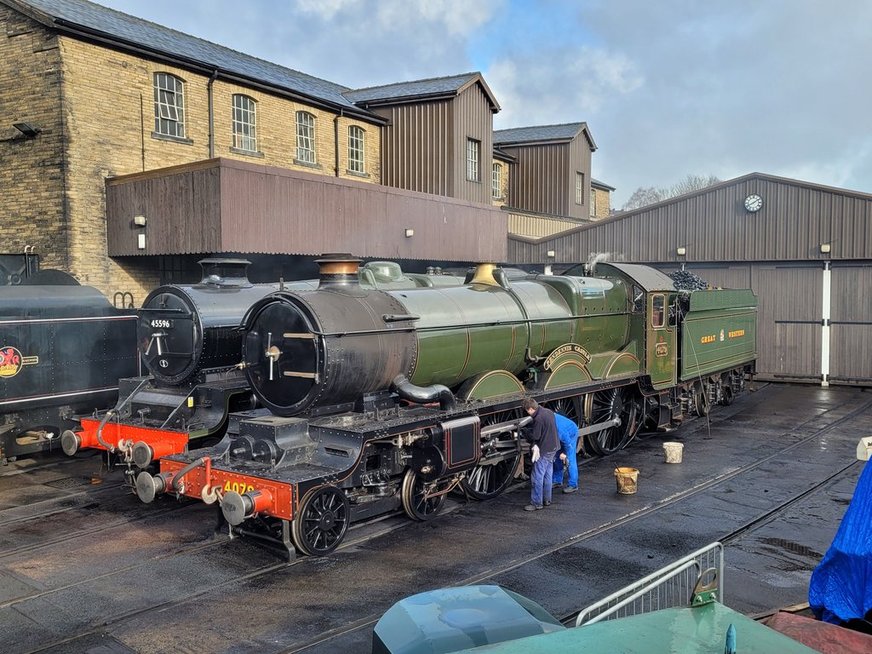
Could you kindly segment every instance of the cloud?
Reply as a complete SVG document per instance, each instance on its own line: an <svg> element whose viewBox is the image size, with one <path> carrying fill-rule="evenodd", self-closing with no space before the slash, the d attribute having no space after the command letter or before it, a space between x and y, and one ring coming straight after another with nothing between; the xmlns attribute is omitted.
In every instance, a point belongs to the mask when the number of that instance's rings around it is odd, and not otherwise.
<svg viewBox="0 0 872 654"><path fill-rule="evenodd" d="M586 46L575 48L546 49L533 56L499 61L485 71L485 76L503 108L496 120L497 128L541 124L573 122L581 121L602 109L604 105L617 95L629 93L642 86L643 78L633 63L625 56Z"/></svg>

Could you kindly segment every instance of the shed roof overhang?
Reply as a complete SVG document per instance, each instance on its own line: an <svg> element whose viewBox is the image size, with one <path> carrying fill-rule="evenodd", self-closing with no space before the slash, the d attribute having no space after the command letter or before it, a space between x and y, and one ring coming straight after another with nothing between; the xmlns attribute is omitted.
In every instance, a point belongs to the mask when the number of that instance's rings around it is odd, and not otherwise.
<svg viewBox="0 0 872 654"><path fill-rule="evenodd" d="M345 251L363 257L386 257L400 259L504 262L507 257L507 214L489 205L331 177L219 158L158 170L112 178L106 181L108 254L114 256L202 254L221 252L316 255L326 252Z"/></svg>

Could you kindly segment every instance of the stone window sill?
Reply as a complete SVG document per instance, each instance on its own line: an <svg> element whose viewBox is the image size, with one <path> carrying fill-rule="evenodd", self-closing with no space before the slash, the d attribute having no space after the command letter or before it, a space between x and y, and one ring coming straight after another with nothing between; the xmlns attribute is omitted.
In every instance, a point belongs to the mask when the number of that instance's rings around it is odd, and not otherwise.
<svg viewBox="0 0 872 654"><path fill-rule="evenodd" d="M266 155L259 151L253 151L230 147L229 150L232 153L244 156L252 157L257 158L262 158Z"/></svg>
<svg viewBox="0 0 872 654"><path fill-rule="evenodd" d="M188 145L192 145L195 143L192 139L157 133L158 132L152 132L151 137L157 140L160 140L178 143Z"/></svg>

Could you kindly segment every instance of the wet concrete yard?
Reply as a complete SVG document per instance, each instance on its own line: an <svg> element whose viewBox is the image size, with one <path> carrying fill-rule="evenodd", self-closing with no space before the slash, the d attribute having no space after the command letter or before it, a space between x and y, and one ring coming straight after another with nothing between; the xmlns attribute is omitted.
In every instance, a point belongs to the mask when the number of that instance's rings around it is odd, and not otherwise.
<svg viewBox="0 0 872 654"><path fill-rule="evenodd" d="M169 500L145 506L119 486L120 472L105 474L101 485L90 485L90 477L102 467L97 457L56 466L49 457L19 462L0 471L0 627L6 652L369 652L372 623L399 598L432 588L469 583L497 583L536 600L555 615L563 616L711 541L726 541L725 603L741 612L756 613L807 601L808 578L834 536L863 465L853 459L858 439L871 433L872 393L859 389L761 384L755 392L742 394L731 407L716 407L708 419L694 419L673 433L648 435L613 457L583 461L579 493L556 496L552 507L529 514L522 510L530 492L520 485L488 503L451 501L442 515L427 523L413 523L399 515L351 530L343 547L326 558L301 558L289 565L252 542L214 534L215 508ZM621 465L640 469L638 493L618 496L613 469ZM664 463L663 441L684 443L682 464Z"/></svg>

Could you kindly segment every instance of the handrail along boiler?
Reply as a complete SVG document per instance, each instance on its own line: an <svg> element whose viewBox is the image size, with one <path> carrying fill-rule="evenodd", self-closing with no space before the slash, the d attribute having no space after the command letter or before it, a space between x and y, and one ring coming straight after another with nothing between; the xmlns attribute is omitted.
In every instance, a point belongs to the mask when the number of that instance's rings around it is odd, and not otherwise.
<svg viewBox="0 0 872 654"><path fill-rule="evenodd" d="M601 262L592 275L578 267L561 276L532 275L510 279L494 265L480 265L463 286L385 291L361 288L357 281L356 260L322 260L321 285L310 291L278 291L253 304L243 320L243 366L252 390L272 414L240 421L239 432L213 447L161 459L159 475L141 473L136 481L138 496L148 503L159 493L170 492L220 503L223 515L236 533L257 534L281 543L289 553L327 554L340 544L350 522L401 507L412 519L427 520L438 514L447 493L460 488L475 500L495 497L510 484L521 456L522 398L529 395L579 422L587 449L605 455L627 446L645 421L652 427L676 425L686 413L707 411L711 401L728 403L754 369L756 354L756 300L750 291L701 291L680 294L668 276L645 266Z"/></svg>

